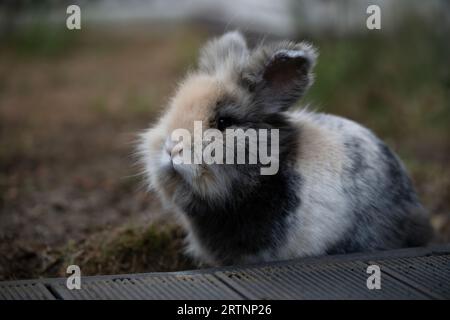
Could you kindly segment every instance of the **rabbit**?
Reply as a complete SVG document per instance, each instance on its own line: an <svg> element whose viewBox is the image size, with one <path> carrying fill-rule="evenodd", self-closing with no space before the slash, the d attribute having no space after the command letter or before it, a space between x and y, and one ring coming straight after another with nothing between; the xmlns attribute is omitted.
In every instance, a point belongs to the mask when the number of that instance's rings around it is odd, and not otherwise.
<svg viewBox="0 0 450 320"><path fill-rule="evenodd" d="M255 263L304 257L372 251L426 245L432 235L427 213L421 204L404 167L392 150L369 130L355 122L337 116L309 111L308 108L290 110L313 83L313 70L318 54L313 46L305 42L297 43L286 41L261 44L250 50L240 31L232 31L210 41L201 49L197 68L189 72L179 85L167 108L155 125L141 134L138 148L146 183L159 195L163 204L175 213L176 220L186 232L186 253L201 264L216 266ZM277 174L265 175L260 173L261 164L175 164L174 159L192 148L192 144L175 142L170 133L179 128L192 132L194 121L201 121L204 127L217 129L224 134L227 129L279 129Z"/></svg>

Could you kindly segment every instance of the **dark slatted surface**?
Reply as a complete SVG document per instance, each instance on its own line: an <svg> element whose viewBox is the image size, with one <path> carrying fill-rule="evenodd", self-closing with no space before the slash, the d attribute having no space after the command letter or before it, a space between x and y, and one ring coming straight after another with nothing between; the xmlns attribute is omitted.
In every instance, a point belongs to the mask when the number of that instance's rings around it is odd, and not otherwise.
<svg viewBox="0 0 450 320"><path fill-rule="evenodd" d="M270 266L259 268L252 268L216 273L219 277L232 286L243 292L251 299L426 299L426 296L387 275L382 275L382 290L368 290L366 282L369 275L366 273L367 265L359 262L345 262L347 263L307 264L296 263L277 266Z"/></svg>
<svg viewBox="0 0 450 320"><path fill-rule="evenodd" d="M389 259L371 262L378 265L386 272L402 280L410 286L428 294L433 298L450 299L450 255L449 254L441 255L396 259Z"/></svg>
<svg viewBox="0 0 450 320"><path fill-rule="evenodd" d="M66 286L66 279L52 279L0 282L0 300L13 299L65 299L69 300L86 299L450 299L450 244L437 247L407 249L365 254L345 255L302 259L258 265L173 273L158 273L88 277L82 277L80 290L69 290ZM368 276L367 267L373 263L381 267L381 290L369 290L366 285Z"/></svg>
<svg viewBox="0 0 450 320"><path fill-rule="evenodd" d="M15 283L13 282L9 282L7 283L0 283L0 300L54 300L55 298L43 283L37 282L22 283L20 282Z"/></svg>
<svg viewBox="0 0 450 320"><path fill-rule="evenodd" d="M97 279L93 278L82 281L82 290L67 290L65 283L57 283L53 286L56 292L61 298L70 300L77 299L178 299L182 300L197 299L242 299L242 296L231 289L211 274L170 274L140 275L134 278L127 276L114 279Z"/></svg>

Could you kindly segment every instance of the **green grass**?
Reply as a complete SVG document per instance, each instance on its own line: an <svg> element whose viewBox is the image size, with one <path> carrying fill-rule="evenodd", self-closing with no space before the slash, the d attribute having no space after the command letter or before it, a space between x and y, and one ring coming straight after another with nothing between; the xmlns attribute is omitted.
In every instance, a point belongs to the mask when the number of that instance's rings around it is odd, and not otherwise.
<svg viewBox="0 0 450 320"><path fill-rule="evenodd" d="M35 57L55 58L69 53L78 44L79 34L77 31L72 31L60 26L42 22L35 22L27 26L18 28L9 34L3 39L2 44L4 47L8 47L16 56L37 58Z"/></svg>

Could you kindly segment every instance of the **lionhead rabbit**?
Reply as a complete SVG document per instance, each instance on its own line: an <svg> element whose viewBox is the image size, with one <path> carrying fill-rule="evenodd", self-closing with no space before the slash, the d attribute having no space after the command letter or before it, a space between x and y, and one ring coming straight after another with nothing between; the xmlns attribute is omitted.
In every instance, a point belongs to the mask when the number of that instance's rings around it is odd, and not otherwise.
<svg viewBox="0 0 450 320"><path fill-rule="evenodd" d="M171 100L168 108L157 124L144 133L139 148L149 185L158 193L164 204L170 207L186 230L187 252L200 261L214 265L254 262L308 256L388 249L425 244L431 235L428 218L400 161L392 151L369 130L354 122L335 116L305 111L289 111L290 107L299 99L312 83L312 71L317 54L310 44L286 42L263 44L252 50L248 49L245 39L239 32L231 32L207 43L200 53L198 69L188 74ZM194 121L202 121L203 129L216 128L222 134L215 137L224 144L230 129L278 129L278 150L274 151L277 170L275 174L261 174L262 163L185 163L174 160L193 148L193 142L174 141L172 133L180 128L195 136ZM250 147L249 140L243 143L246 152ZM266 139L269 150L274 140Z"/></svg>

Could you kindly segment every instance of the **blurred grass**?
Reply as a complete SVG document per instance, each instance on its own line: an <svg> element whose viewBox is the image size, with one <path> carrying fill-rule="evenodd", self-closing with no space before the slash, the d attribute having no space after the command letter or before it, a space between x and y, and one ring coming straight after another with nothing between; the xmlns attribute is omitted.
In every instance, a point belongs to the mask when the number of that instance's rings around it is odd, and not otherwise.
<svg viewBox="0 0 450 320"><path fill-rule="evenodd" d="M405 26L394 35L370 34L369 36L340 39L319 39L313 42L320 48L319 62L316 69L316 82L305 99L321 107L323 111L347 116L365 124L383 137L390 139L409 140L417 135L418 129L429 138L437 136L446 138L450 132L450 74L448 58L450 54L450 45L446 45L446 35L437 33L429 27L414 21Z"/></svg>
<svg viewBox="0 0 450 320"><path fill-rule="evenodd" d="M62 28L58 26L48 23L36 21L24 27L18 28L12 32L6 35L2 42L4 42L14 54L24 57L41 58L53 58L67 54L77 46L80 33L71 31L66 28Z"/></svg>

